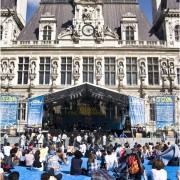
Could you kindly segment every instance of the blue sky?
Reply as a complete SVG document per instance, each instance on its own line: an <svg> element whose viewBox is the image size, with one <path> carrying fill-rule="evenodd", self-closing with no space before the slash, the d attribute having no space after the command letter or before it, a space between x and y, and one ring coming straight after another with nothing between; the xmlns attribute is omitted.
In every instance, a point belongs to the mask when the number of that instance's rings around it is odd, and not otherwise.
<svg viewBox="0 0 180 180"><path fill-rule="evenodd" d="M148 19L151 24L152 24L152 11L151 0L138 0L138 1L143 12ZM40 0L28 0L27 15L27 23L31 17L36 10L38 6Z"/></svg>

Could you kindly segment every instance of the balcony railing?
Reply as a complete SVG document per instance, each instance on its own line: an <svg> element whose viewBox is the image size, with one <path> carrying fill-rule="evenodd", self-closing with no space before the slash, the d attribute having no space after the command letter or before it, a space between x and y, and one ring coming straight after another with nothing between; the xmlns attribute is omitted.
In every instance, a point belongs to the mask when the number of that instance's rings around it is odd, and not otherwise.
<svg viewBox="0 0 180 180"><path fill-rule="evenodd" d="M35 40L37 41L13 41L9 43L10 42L4 41L0 41L1 48L2 47L76 47L77 45L77 44L70 42L70 40L63 40L57 41L59 40L51 41L41 41ZM167 45L166 41L125 41L119 40L118 43L116 41L114 47L126 47L130 48L139 47L166 47ZM105 40L101 45L101 47L111 47L113 46L109 46L109 45L108 41ZM81 42L78 44L78 47L86 47L86 44L82 43L82 45ZM96 47L96 42L90 44L91 47ZM83 40L81 41L83 42Z"/></svg>

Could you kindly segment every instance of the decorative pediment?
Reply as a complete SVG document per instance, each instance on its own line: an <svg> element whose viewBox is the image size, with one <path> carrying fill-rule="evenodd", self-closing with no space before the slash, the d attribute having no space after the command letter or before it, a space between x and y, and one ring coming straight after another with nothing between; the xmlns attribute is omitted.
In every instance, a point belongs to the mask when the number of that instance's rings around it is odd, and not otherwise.
<svg viewBox="0 0 180 180"><path fill-rule="evenodd" d="M55 17L55 15L54 15L50 12L46 12L46 13L41 15L41 17Z"/></svg>
<svg viewBox="0 0 180 180"><path fill-rule="evenodd" d="M131 13L132 12L127 12L127 13L122 16L125 17L135 17L137 16Z"/></svg>

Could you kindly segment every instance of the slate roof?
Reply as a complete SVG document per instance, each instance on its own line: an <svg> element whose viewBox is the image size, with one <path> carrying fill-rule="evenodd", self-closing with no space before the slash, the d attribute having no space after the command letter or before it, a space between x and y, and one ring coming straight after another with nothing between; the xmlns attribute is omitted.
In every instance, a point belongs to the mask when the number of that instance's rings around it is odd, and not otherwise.
<svg viewBox="0 0 180 180"><path fill-rule="evenodd" d="M172 9L180 9L180 1L178 0L167 0L167 8Z"/></svg>
<svg viewBox="0 0 180 180"><path fill-rule="evenodd" d="M5 9L10 8L10 9L14 7L15 5L16 7L16 0L1 0L0 7L1 5L1 9Z"/></svg>
<svg viewBox="0 0 180 180"><path fill-rule="evenodd" d="M39 24L39 20L42 14L45 14L45 12L51 12L51 14L54 14L57 21L57 36L63 29L69 27L67 26L72 25L72 20L74 16L73 8L71 4L63 3L59 4L40 4L37 10L23 30L20 34L18 38L18 40L38 40ZM115 4L111 3L113 4L104 4L103 7L103 13L105 21L105 26L109 26L113 31L116 28L120 27L121 16L127 13L130 12L135 15L136 15L138 21L139 35L139 40L155 41L159 39L152 33L151 26L141 10L139 4Z"/></svg>

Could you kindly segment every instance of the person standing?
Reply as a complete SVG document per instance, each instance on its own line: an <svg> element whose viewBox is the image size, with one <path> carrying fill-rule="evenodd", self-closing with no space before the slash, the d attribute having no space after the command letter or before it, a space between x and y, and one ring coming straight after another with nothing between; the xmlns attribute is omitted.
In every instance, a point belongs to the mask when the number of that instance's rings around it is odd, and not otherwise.
<svg viewBox="0 0 180 180"><path fill-rule="evenodd" d="M103 146L106 145L106 140L107 138L105 134L104 134L102 138L103 140Z"/></svg>
<svg viewBox="0 0 180 180"><path fill-rule="evenodd" d="M5 133L4 138L4 146L6 146L8 141L8 137L9 138L7 133Z"/></svg>
<svg viewBox="0 0 180 180"><path fill-rule="evenodd" d="M62 140L63 142L65 148L66 146L66 142L67 136L64 132L62 136Z"/></svg>
<svg viewBox="0 0 180 180"><path fill-rule="evenodd" d="M44 136L40 130L38 137L37 135L37 139L39 148L41 148L44 140Z"/></svg>
<svg viewBox="0 0 180 180"><path fill-rule="evenodd" d="M26 145L26 136L23 134L25 133L23 133L20 138L19 143L21 148L24 149L25 149Z"/></svg>

